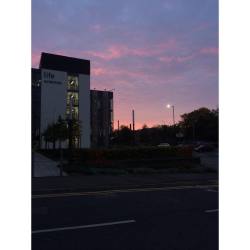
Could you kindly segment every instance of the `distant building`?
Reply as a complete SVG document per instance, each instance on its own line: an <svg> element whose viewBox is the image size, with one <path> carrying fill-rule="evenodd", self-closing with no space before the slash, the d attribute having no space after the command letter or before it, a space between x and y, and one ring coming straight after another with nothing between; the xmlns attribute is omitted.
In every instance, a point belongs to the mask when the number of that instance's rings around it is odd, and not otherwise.
<svg viewBox="0 0 250 250"><path fill-rule="evenodd" d="M40 129L41 107L41 74L39 69L32 69L32 141L39 141L40 139Z"/></svg>
<svg viewBox="0 0 250 250"><path fill-rule="evenodd" d="M73 137L73 144L75 148L84 148L104 146L109 146L109 140L108 135L111 134L113 123L113 97L113 92L96 91L94 90L90 92L90 60L81 59L45 53L42 53L40 62L39 69L32 69L32 140L38 140L41 148L46 148L46 143L43 134L49 125L55 123L59 117L66 119L75 119L80 121L81 127L81 135ZM68 141L65 141L61 146L65 148L68 147ZM105 102L107 94L109 101L109 105ZM60 146L58 141L55 148ZM103 94L94 94L98 92Z"/></svg>
<svg viewBox="0 0 250 250"><path fill-rule="evenodd" d="M91 90L90 94L91 104L91 146L94 147L108 147L110 143L110 140L113 129L113 92L109 91Z"/></svg>

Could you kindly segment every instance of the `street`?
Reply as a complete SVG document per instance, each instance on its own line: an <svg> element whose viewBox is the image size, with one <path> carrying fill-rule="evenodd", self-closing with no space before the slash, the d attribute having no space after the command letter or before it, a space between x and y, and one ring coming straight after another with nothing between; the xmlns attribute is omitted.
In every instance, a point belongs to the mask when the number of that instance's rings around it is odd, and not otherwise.
<svg viewBox="0 0 250 250"><path fill-rule="evenodd" d="M217 186L212 186L182 187L175 187L148 188L112 191L108 192L87 192L67 194L43 195L33 195L32 204L32 250L45 249L71 249L85 249L89 250L98 249L118 250L137 249L150 249L154 250L164 249L175 250L179 249L184 250L214 250L218 249L218 193Z"/></svg>

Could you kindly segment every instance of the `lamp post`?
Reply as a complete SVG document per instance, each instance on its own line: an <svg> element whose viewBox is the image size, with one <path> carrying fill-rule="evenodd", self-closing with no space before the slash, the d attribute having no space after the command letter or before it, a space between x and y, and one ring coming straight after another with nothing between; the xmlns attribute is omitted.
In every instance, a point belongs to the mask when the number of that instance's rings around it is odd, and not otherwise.
<svg viewBox="0 0 250 250"><path fill-rule="evenodd" d="M169 109L172 108L173 121L173 125L175 125L175 116L174 105L167 104L167 106L165 106Z"/></svg>

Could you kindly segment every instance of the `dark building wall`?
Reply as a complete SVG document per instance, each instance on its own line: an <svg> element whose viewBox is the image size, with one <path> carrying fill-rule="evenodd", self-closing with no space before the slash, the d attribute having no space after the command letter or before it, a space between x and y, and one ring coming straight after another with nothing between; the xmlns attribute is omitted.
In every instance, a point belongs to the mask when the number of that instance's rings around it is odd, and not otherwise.
<svg viewBox="0 0 250 250"><path fill-rule="evenodd" d="M110 142L110 138L113 130L113 92L107 91L91 90L91 146L94 147L108 147Z"/></svg>
<svg viewBox="0 0 250 250"><path fill-rule="evenodd" d="M32 141L39 141L40 133L40 127L41 107L41 73L40 69L36 69L32 68L31 75L32 81L31 79L32 85L31 94L32 104L32 108L31 106L32 112Z"/></svg>
<svg viewBox="0 0 250 250"><path fill-rule="evenodd" d="M88 60L70 57L42 52L40 62L39 68L50 69L54 70L61 71L73 74L79 74L90 75L90 61Z"/></svg>

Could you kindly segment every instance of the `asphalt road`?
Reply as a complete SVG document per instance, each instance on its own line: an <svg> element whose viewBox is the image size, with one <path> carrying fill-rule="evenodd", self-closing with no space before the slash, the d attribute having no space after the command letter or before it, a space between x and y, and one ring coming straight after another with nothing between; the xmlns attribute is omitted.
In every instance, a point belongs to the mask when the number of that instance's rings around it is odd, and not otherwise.
<svg viewBox="0 0 250 250"><path fill-rule="evenodd" d="M69 195L56 195L48 197L33 197L32 202L32 249L36 250L40 249L67 250L81 249L92 250L96 249L119 250L145 249L149 250L175 250L179 249L184 250L214 250L218 249L218 193L216 187L190 188L180 187L176 189L170 188L133 190L118 192L106 192L84 193Z"/></svg>

